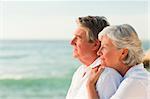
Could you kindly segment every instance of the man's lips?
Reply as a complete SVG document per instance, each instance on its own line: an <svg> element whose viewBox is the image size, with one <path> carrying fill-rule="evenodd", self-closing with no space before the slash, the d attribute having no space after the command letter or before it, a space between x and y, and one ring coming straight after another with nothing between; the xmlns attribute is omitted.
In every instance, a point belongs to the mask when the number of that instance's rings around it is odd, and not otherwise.
<svg viewBox="0 0 150 99"><path fill-rule="evenodd" d="M75 49L74 47L74 51L77 51L76 47Z"/></svg>

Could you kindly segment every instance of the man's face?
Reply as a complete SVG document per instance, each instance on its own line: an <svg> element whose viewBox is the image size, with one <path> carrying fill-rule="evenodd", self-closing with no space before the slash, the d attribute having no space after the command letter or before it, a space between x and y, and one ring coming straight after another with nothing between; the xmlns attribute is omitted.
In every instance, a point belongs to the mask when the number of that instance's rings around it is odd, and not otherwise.
<svg viewBox="0 0 150 99"><path fill-rule="evenodd" d="M101 47L97 53L99 56L100 54L100 57L102 61L102 65L110 67L115 68L115 66L117 66L119 64L122 53L122 50L117 49L116 47L112 42L110 38L106 35L102 36L99 40L101 41Z"/></svg>
<svg viewBox="0 0 150 99"><path fill-rule="evenodd" d="M86 29L82 27L78 27L75 31L74 33L74 37L71 41L71 45L72 45L74 49L73 52L73 56L80 59L87 57L89 57L90 53L92 50L92 48L93 44L88 42L86 31Z"/></svg>

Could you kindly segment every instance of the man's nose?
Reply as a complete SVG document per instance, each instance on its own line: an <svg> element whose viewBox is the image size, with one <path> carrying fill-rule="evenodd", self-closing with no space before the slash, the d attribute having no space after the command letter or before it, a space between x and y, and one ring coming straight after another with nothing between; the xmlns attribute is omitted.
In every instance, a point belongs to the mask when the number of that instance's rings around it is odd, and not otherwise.
<svg viewBox="0 0 150 99"><path fill-rule="evenodd" d="M70 42L71 45L74 45L75 43L75 38L73 38Z"/></svg>

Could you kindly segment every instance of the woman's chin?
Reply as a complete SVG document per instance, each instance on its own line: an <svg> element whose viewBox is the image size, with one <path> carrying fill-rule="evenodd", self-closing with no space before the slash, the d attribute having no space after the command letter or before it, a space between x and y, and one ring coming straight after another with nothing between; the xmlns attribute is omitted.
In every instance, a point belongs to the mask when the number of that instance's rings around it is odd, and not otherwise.
<svg viewBox="0 0 150 99"><path fill-rule="evenodd" d="M106 66L105 62L101 60L101 64L102 66Z"/></svg>

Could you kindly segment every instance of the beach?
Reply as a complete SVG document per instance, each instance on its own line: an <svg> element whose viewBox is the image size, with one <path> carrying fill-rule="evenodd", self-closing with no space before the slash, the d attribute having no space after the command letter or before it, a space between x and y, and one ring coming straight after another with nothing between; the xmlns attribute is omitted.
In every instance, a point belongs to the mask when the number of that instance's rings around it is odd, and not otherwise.
<svg viewBox="0 0 150 99"><path fill-rule="evenodd" d="M72 48L68 40L61 40L63 41L57 40L53 41L43 40L12 40L2 41L1 39L0 44L0 99L65 99L65 96L70 85L71 79L73 74L80 64L78 60L73 58L72 55ZM150 41L143 41L143 45L144 51L147 51L150 47Z"/></svg>

